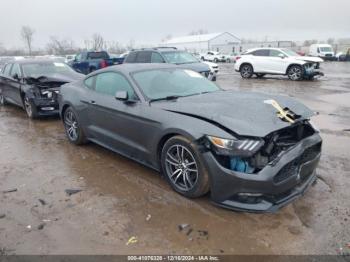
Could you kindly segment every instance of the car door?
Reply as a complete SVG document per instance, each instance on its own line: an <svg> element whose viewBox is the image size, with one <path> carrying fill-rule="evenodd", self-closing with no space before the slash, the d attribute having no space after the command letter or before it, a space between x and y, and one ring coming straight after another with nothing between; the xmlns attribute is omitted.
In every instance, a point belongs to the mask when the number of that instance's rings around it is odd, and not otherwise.
<svg viewBox="0 0 350 262"><path fill-rule="evenodd" d="M266 63L267 68L266 70L271 73L281 74L285 74L288 66L288 58L285 54L280 51L275 49L271 49L270 51L269 49L269 56L267 59L268 63Z"/></svg>
<svg viewBox="0 0 350 262"><path fill-rule="evenodd" d="M23 103L21 97L21 86L23 82L22 81L22 72L19 64L18 63L14 63L16 64L13 64L10 74L9 81L8 80L9 95L13 101L13 102L19 106L23 106Z"/></svg>
<svg viewBox="0 0 350 262"><path fill-rule="evenodd" d="M252 57L251 58L254 70L254 72L259 73L266 73L270 72L268 70L269 66L268 64L269 50L267 49L259 49L251 53Z"/></svg>
<svg viewBox="0 0 350 262"><path fill-rule="evenodd" d="M214 57L214 53L210 52L207 52L207 55L206 60L211 61L215 58L212 57Z"/></svg>
<svg viewBox="0 0 350 262"><path fill-rule="evenodd" d="M144 110L144 106L136 95L131 83L127 80L125 76L120 73L111 71L101 73L96 75L94 91L91 94L88 112L88 116L90 124L89 131L92 135L95 141L120 153L136 159L149 159L149 151L144 145L142 137L142 133L149 122L142 117ZM127 91L129 98L132 102L121 101L116 99L115 94L119 91Z"/></svg>

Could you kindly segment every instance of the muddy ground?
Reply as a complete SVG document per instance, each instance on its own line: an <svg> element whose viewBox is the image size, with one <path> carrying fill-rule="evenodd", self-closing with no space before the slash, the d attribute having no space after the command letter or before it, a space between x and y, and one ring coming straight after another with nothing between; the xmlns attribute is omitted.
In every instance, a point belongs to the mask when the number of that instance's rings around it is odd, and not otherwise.
<svg viewBox="0 0 350 262"><path fill-rule="evenodd" d="M29 120L21 109L10 106L0 109L0 254L286 254L337 254L350 251L346 246L350 240L350 63L330 63L322 65L326 76L316 81L292 82L283 77L243 80L233 69L233 64L221 64L221 73L217 81L223 88L271 93L288 94L301 100L319 114L313 119L321 130L324 141L323 153L318 172L318 181L303 197L274 214L257 214L239 213L212 206L208 196L195 200L188 200L172 191L165 181L156 172L91 143L80 147L70 145L65 137L61 122L55 118L33 121ZM79 193L67 196L65 189L83 189ZM190 224L184 231L178 231L179 224ZM138 241L126 244L131 237L135 237ZM15 192L1 192L16 188Z"/></svg>

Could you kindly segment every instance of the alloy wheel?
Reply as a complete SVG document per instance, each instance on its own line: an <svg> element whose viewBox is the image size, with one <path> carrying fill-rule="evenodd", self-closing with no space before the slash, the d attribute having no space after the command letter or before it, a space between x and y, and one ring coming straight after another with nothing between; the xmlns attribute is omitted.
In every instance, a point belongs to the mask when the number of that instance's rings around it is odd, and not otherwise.
<svg viewBox="0 0 350 262"><path fill-rule="evenodd" d="M68 136L71 141L76 141L78 138L78 125L77 120L73 112L69 110L69 111L66 112L64 122L66 131Z"/></svg>
<svg viewBox="0 0 350 262"><path fill-rule="evenodd" d="M179 190L184 191L189 191L194 188L197 182L198 178L198 166L194 157L192 153L183 145L175 144L168 149L166 153L165 163L166 168L166 172L171 181Z"/></svg>
<svg viewBox="0 0 350 262"><path fill-rule="evenodd" d="M250 66L246 65L242 67L241 72L242 76L246 78L249 78L251 76L252 72L252 70Z"/></svg>
<svg viewBox="0 0 350 262"><path fill-rule="evenodd" d="M296 67L292 67L289 71L289 75L288 73L290 79L293 80L299 80L301 78L302 74L302 70L298 67L294 66Z"/></svg>

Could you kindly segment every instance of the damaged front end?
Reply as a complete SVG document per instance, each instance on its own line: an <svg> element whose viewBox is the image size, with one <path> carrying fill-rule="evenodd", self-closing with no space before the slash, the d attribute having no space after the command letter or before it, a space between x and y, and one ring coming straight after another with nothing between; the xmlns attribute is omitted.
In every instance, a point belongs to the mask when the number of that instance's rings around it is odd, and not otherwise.
<svg viewBox="0 0 350 262"><path fill-rule="evenodd" d="M308 62L303 65L304 71L304 75L303 73L304 79L312 80L315 76L324 76L324 73L320 71L320 63L316 62Z"/></svg>
<svg viewBox="0 0 350 262"><path fill-rule="evenodd" d="M322 141L317 130L305 119L283 129L271 133L264 138L244 137L233 139L226 139L210 136L203 138L202 143L206 149L203 154L211 174L211 195L214 202L221 206L237 210L260 212L273 211L288 203L303 193L306 189L315 179L315 169L320 157Z"/></svg>
<svg viewBox="0 0 350 262"><path fill-rule="evenodd" d="M42 76L36 78L32 77L28 77L24 79L28 87L25 91L26 95L31 102L36 108L39 115L54 115L58 114L59 110L58 101L58 95L60 91L60 88L62 85L67 83L67 81L61 81L58 79Z"/></svg>

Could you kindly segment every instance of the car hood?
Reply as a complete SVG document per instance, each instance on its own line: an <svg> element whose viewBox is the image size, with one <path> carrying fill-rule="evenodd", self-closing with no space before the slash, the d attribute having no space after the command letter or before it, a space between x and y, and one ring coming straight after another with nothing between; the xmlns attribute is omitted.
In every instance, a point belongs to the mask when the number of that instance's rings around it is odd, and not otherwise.
<svg viewBox="0 0 350 262"><path fill-rule="evenodd" d="M323 59L318 57L304 56L297 56L293 57L294 59L299 60L300 60L308 62L313 62L317 63L316 62L320 63L323 62Z"/></svg>
<svg viewBox="0 0 350 262"><path fill-rule="evenodd" d="M210 67L218 67L218 64L211 62L208 61L204 61L203 63L208 65Z"/></svg>
<svg viewBox="0 0 350 262"><path fill-rule="evenodd" d="M182 68L186 69L190 69L194 71L199 72L210 71L210 69L208 65L200 62L195 62L197 63L180 64L178 65Z"/></svg>
<svg viewBox="0 0 350 262"><path fill-rule="evenodd" d="M63 73L52 73L29 75L31 76L26 77L26 79L32 82L46 83L51 82L58 82L67 83L75 81L80 80L84 77L84 75L76 72L67 72Z"/></svg>
<svg viewBox="0 0 350 262"><path fill-rule="evenodd" d="M254 93L230 91L220 91L211 93L180 98L172 101L163 101L153 102L151 105L165 110L198 118L228 129L234 133L243 136L264 137L272 132L292 125L289 121L284 121L277 116L278 110L268 102L274 100L283 108L287 107L296 114L300 116L296 121L308 119L315 113L299 102L287 96L277 96L258 93Z"/></svg>

